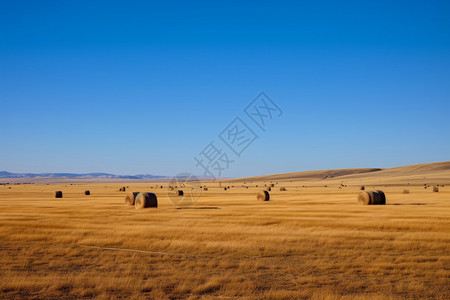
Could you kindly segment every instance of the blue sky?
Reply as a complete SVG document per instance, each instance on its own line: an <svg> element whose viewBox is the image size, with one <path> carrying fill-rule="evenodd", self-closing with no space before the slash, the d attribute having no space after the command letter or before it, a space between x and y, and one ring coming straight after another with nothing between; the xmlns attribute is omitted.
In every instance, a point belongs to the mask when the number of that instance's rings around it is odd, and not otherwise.
<svg viewBox="0 0 450 300"><path fill-rule="evenodd" d="M110 172L120 174L143 174L173 175L181 172L202 173L193 160L212 140L235 161L222 176L246 176L317 169L359 167L388 167L417 163L450 160L450 4L446 1L327 1L141 1L2 1L0 10L0 169L15 172ZM285 111L281 117L269 123L266 133L254 127L259 137L238 159L218 138L218 134L237 116L245 117L243 110L263 90Z"/></svg>

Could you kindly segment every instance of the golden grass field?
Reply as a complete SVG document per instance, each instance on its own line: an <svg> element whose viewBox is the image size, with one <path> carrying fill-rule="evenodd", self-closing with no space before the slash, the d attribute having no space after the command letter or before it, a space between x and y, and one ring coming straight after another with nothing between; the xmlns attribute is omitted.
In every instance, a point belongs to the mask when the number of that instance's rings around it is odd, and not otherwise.
<svg viewBox="0 0 450 300"><path fill-rule="evenodd" d="M337 181L325 186L301 187L306 183L298 181L279 182L271 193L271 202L257 202L256 194L265 183L261 181L246 182L247 188L242 187L243 182L237 180L226 184L236 186L226 192L215 183L207 183L209 190L202 193L195 209L179 209L168 199L166 182L163 189L150 188L153 183L111 183L41 184L0 186L0 298L81 298L220 299L225 298L271 299L450 299L450 187L446 185L437 193L418 185L373 186L386 192L386 206L359 206L356 201L359 185L338 188ZM128 191L149 191L157 194L160 207L138 210L124 205L125 193L117 190L123 185L129 186ZM54 199L55 190L64 191L64 199ZM84 196L84 190L91 190L91 196ZM280 192L279 186L285 186L288 191ZM402 194L403 189L410 189L410 194ZM366 185L367 190L374 188Z"/></svg>

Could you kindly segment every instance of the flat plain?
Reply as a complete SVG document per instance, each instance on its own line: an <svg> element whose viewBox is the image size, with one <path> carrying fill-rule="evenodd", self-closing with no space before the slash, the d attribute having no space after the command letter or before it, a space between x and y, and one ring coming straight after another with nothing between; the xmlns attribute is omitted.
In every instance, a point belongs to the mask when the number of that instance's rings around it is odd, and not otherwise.
<svg viewBox="0 0 450 300"><path fill-rule="evenodd" d="M174 205L167 195L167 183L109 183L40 184L0 185L0 298L123 298L188 299L207 298L288 299L450 299L450 186L446 185L436 193L418 182L424 178L412 173L413 178L397 178L395 173L388 183L374 185L381 178L348 178L342 183L341 178L309 181L294 179L282 181L272 178L239 179L227 182L205 182L209 190L202 192L196 204L188 209ZM159 207L138 210L124 204L125 193L117 191L123 185L128 186L127 191L154 192L158 197ZM386 193L387 205L373 206L358 206L356 199L362 181L371 183L365 190L380 189ZM267 202L256 201L256 194L272 182L275 186L270 193L271 200ZM56 190L63 190L64 198L53 198ZM91 195L85 197L84 190L90 190Z"/></svg>

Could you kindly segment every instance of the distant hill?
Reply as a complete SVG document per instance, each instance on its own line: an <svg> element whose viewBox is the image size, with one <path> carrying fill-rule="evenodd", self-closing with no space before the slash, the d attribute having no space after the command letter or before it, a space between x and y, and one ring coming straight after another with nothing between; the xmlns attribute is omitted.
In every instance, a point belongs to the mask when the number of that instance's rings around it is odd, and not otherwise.
<svg viewBox="0 0 450 300"><path fill-rule="evenodd" d="M333 184L343 182L350 184L408 184L441 183L450 184L450 161L445 162L428 163L389 168L364 168L344 169L326 170L308 171L278 174L257 176L231 179L230 181L240 182L257 181L299 181L314 185Z"/></svg>
<svg viewBox="0 0 450 300"><path fill-rule="evenodd" d="M104 173L88 173L84 174L68 173L13 173L5 171L0 171L0 178L6 179L29 178L42 178L65 179L156 179L167 178L166 176L162 176L146 174L140 175L119 175Z"/></svg>
<svg viewBox="0 0 450 300"><path fill-rule="evenodd" d="M339 184L343 183L352 185L367 184L397 185L402 184L412 184L416 185L431 184L450 184L450 161L444 162L429 163L389 168L366 168L338 169L307 171L257 176L250 177L229 179L223 178L217 180L229 182L272 181L287 182L291 181L302 182L307 185L314 186L320 186L330 184ZM33 183L92 182L146 182L151 181L168 182L170 177L146 174L140 175L118 175L106 173L89 173L85 174L63 173L12 173L4 171L0 171L0 182ZM206 181L212 179L207 177L196 176L198 180Z"/></svg>

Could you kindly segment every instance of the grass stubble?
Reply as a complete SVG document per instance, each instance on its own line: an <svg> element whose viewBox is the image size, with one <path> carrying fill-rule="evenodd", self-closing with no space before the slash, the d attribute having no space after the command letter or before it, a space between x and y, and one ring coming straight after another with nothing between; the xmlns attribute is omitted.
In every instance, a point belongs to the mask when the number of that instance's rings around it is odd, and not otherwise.
<svg viewBox="0 0 450 300"><path fill-rule="evenodd" d="M446 187L435 194L420 187L407 186L411 194L404 195L402 186L384 187L388 203L384 206L359 206L355 200L361 186L303 188L294 182L284 191L271 192L270 201L262 202L254 198L261 188L232 187L226 192L218 186L208 185L208 191L203 192L197 205L204 207L220 207L220 209L177 209L167 197L166 189L151 190L158 195L158 208L138 210L124 204L124 194L118 191L118 184L34 185L0 186L0 298L144 298L167 299L228 298L264 299L408 299L413 298L450 299L450 190ZM128 191L147 191L152 184L130 183ZM54 190L64 190L64 199L54 199ZM86 189L91 191L91 196L82 195Z"/></svg>

